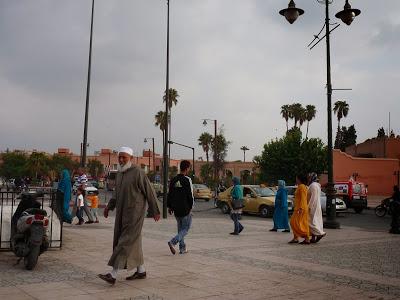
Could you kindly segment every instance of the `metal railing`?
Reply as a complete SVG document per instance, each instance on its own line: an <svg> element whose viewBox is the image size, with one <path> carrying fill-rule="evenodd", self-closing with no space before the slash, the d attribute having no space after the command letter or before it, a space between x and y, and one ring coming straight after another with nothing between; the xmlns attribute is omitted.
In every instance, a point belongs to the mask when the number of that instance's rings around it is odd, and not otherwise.
<svg viewBox="0 0 400 300"><path fill-rule="evenodd" d="M8 191L1 191L0 194L0 250L11 250L11 220L14 213L17 208L20 201L19 197L20 193ZM62 223L56 213L52 208L55 206L56 197L56 193L52 188L45 189L41 188L40 190L44 192L43 196L37 198L37 201L41 204L41 208L47 211L49 219L48 232L49 244L49 248L62 248Z"/></svg>

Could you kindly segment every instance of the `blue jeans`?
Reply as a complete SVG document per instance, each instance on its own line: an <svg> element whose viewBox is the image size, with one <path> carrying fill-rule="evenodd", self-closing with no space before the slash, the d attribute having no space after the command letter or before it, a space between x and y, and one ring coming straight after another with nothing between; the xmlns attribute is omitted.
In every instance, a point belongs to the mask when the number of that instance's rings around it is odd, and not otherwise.
<svg viewBox="0 0 400 300"><path fill-rule="evenodd" d="M241 214L235 213L231 213L231 219L233 220L234 224L234 232L236 233L240 233L243 229L244 228L240 222L239 221L239 215Z"/></svg>
<svg viewBox="0 0 400 300"><path fill-rule="evenodd" d="M190 212L187 216L181 217L175 217L177 221L178 234L174 237L171 239L170 243L174 245L178 244L179 242L179 246L180 252L184 252L186 250L186 246L184 241L184 237L187 235L192 223L192 216Z"/></svg>

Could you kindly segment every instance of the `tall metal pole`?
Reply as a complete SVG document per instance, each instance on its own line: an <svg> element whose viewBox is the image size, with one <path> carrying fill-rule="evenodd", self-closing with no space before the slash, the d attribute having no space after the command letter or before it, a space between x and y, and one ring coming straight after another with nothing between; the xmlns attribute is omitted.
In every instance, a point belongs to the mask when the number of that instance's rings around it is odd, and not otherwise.
<svg viewBox="0 0 400 300"><path fill-rule="evenodd" d="M153 169L154 175L156 170L155 165L155 140L156 139L152 138L152 142L153 154Z"/></svg>
<svg viewBox="0 0 400 300"><path fill-rule="evenodd" d="M193 180L195 177L195 148L194 147L192 148L193 154L193 159L192 157L193 161L193 166L192 164L193 170Z"/></svg>
<svg viewBox="0 0 400 300"><path fill-rule="evenodd" d="M150 173L151 167L151 157L150 152L151 154L151 150L149 147L149 151L148 149L149 153L148 152L149 157L149 169L148 173Z"/></svg>
<svg viewBox="0 0 400 300"><path fill-rule="evenodd" d="M332 229L340 228L340 224L336 220L336 209L335 194L333 172L333 167L332 132L332 89L331 74L330 51L330 37L329 0L325 0L326 7L325 10L326 16L325 20L326 34L326 42L327 64L327 95L328 135L328 181L326 193L327 199L327 218L323 225L327 228L334 228Z"/></svg>
<svg viewBox="0 0 400 300"><path fill-rule="evenodd" d="M166 219L167 217L167 196L168 188L167 190L168 180L168 170L169 166L168 149L168 136L169 129L168 131L169 121L168 123L169 109L168 105L169 103L169 0L167 0L167 52L166 75L166 90L165 113L165 129L164 134L163 157L163 169L164 167L163 174L163 218Z"/></svg>
<svg viewBox="0 0 400 300"><path fill-rule="evenodd" d="M217 164L216 159L217 161L217 156L214 148L214 177L215 182L217 181L218 173L217 168ZM214 120L214 142L216 142L217 136L217 120Z"/></svg>
<svg viewBox="0 0 400 300"><path fill-rule="evenodd" d="M87 140L88 118L89 105L90 91L91 71L91 67L92 45L93 27L94 5L94 0L92 0L91 22L90 33L90 41L89 54L88 69L87 82L86 99L85 114L84 127L83 144L82 148L81 167L85 167L86 163L87 149Z"/></svg>

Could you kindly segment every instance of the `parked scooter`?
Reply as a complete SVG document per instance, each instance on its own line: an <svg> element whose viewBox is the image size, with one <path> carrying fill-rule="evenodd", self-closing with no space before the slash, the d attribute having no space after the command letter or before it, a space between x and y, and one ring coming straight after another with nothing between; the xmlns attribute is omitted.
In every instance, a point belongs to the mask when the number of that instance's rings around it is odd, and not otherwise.
<svg viewBox="0 0 400 300"><path fill-rule="evenodd" d="M49 245L47 234L47 229L49 222L46 211L40 208L41 206L36 197L42 196L42 193L36 192L24 192L20 196L21 200L12 218L11 231L11 247L16 256L20 258L18 264L23 257L26 270L33 270L37 263L39 255L48 249Z"/></svg>
<svg viewBox="0 0 400 300"><path fill-rule="evenodd" d="M375 212L376 216L380 217L384 217L386 214L387 212L390 216L391 214L391 210L390 205L392 198L387 198L382 200L380 205L379 205L375 208Z"/></svg>

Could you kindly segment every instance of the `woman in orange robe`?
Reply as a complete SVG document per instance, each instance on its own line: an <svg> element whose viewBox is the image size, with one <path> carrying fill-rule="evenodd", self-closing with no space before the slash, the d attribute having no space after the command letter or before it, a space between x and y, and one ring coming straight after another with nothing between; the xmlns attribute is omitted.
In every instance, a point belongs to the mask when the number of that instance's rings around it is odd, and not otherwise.
<svg viewBox="0 0 400 300"><path fill-rule="evenodd" d="M289 243L291 244L298 243L301 236L305 240L300 244L310 244L309 221L309 210L307 202L307 186L305 185L307 182L307 177L304 175L298 175L296 178L296 182L298 186L296 190L295 195L294 211L291 217L290 222L294 237Z"/></svg>

